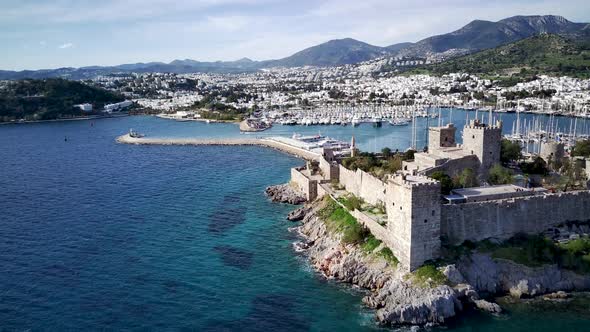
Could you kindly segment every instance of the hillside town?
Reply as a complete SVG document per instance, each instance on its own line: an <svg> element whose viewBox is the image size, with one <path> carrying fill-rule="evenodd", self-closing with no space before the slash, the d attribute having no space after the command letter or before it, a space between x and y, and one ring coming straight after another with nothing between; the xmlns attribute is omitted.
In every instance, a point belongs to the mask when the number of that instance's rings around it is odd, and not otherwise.
<svg viewBox="0 0 590 332"><path fill-rule="evenodd" d="M246 113L253 110L268 112L279 109L288 113L292 109L308 108L315 110L339 105L348 107L409 105L432 106L452 106L472 109L481 108L499 111L518 111L587 117L590 105L590 80L567 77L538 76L527 82L519 82L509 86L491 77L481 77L464 73L458 73L439 76L427 75L402 75L380 74L378 62L371 61L365 63L332 67L273 68L254 73L232 74L214 74L210 73L182 74L160 73L126 74L96 77L91 84L120 92L143 107L156 112L171 113L178 111L189 111L198 112L204 109L210 110L212 104L222 104L231 109Z"/></svg>

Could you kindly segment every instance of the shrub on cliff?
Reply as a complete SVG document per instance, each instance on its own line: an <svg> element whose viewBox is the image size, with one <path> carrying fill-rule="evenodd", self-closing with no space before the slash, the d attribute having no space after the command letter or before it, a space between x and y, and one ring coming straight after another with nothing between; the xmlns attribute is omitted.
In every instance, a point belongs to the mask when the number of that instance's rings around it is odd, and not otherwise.
<svg viewBox="0 0 590 332"><path fill-rule="evenodd" d="M396 266L399 264L399 260L394 255L390 248L386 247L385 247L379 251L379 256L383 257L388 263L395 267Z"/></svg>
<svg viewBox="0 0 590 332"><path fill-rule="evenodd" d="M339 200L348 210L353 211L356 209L361 210L361 207L364 202L362 199L352 194L350 194L344 197L340 197Z"/></svg>
<svg viewBox="0 0 590 332"><path fill-rule="evenodd" d="M382 242L374 237L371 233L364 239L364 241L361 245L361 249L366 253L372 253Z"/></svg>
<svg viewBox="0 0 590 332"><path fill-rule="evenodd" d="M412 273L410 278L413 283L419 286L424 287L435 287L446 284L448 280L446 276L432 264L426 264L416 270Z"/></svg>
<svg viewBox="0 0 590 332"><path fill-rule="evenodd" d="M342 242L349 244L362 243L370 233L347 211L331 199L329 197L325 202L325 206L319 211L319 215L326 224L328 231L342 234Z"/></svg>

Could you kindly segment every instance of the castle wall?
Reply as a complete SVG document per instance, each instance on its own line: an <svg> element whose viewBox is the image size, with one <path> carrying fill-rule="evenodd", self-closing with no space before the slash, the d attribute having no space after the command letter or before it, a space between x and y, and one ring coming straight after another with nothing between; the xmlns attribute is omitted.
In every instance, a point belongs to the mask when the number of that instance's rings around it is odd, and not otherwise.
<svg viewBox="0 0 590 332"><path fill-rule="evenodd" d="M475 171L479 170L480 164L479 159L474 155L467 155L462 158L454 159L450 159L446 162L441 165L425 170L424 175L430 176L432 174L438 171L441 171L452 177L459 175L464 169L469 168Z"/></svg>
<svg viewBox="0 0 590 332"><path fill-rule="evenodd" d="M304 195L307 200L310 201L316 200L314 199L318 197L318 188L317 181L310 179L302 173L300 169L296 168L291 168L291 183L298 187L298 188Z"/></svg>
<svg viewBox="0 0 590 332"><path fill-rule="evenodd" d="M421 265L426 261L437 258L440 254L440 219L441 215L440 208L440 183L433 181L427 181L423 183L410 183L398 177L388 183L386 206L388 217L387 229L390 235L392 245L390 248L400 261L402 268L408 271L413 270Z"/></svg>
<svg viewBox="0 0 590 332"><path fill-rule="evenodd" d="M345 188L349 192L362 199L366 202L374 205L385 202L385 194L386 186L384 182L370 174L359 169L352 171L341 165L339 167L339 181Z"/></svg>
<svg viewBox="0 0 590 332"><path fill-rule="evenodd" d="M350 211L351 215L356 218L358 222L365 226L370 231L373 236L384 243L387 247L391 248L395 247L395 243L392 240L390 234L386 228L378 223L374 220L360 211L356 210L354 211ZM392 248L392 252L394 251Z"/></svg>
<svg viewBox="0 0 590 332"><path fill-rule="evenodd" d="M339 165L335 162L331 162L322 157L323 158L319 158L319 167L322 173L326 179L330 180L334 180L338 181L339 179Z"/></svg>
<svg viewBox="0 0 590 332"><path fill-rule="evenodd" d="M450 205L442 205L441 214L441 235L447 237L451 243L457 245L462 243L466 240L479 241L489 238L507 239L518 233L539 233L552 226L569 221L585 221L590 219L590 191L577 191L573 192L559 193L493 201Z"/></svg>

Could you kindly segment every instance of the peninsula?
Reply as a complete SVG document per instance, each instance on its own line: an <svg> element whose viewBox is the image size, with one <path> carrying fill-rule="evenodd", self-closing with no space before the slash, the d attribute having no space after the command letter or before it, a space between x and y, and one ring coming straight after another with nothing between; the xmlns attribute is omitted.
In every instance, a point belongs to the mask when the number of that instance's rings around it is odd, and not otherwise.
<svg viewBox="0 0 590 332"><path fill-rule="evenodd" d="M274 200L297 204L306 200L305 206L290 213L289 220L302 222L297 228L302 240L294 245L296 250L305 253L315 268L326 277L357 285L371 291L362 301L375 310L376 318L382 325L415 324L442 324L470 306L498 315L503 309L493 301L495 296L508 294L517 298L545 295L548 300L571 296L563 291L590 290L590 267L586 259L590 242L590 192L574 180L567 189L547 189L531 180L523 185L511 183L518 177L511 175L498 181L498 174L509 171L499 166L507 154L507 144L501 134L502 123L471 120L463 130L463 144L455 143L456 129L452 124L429 128L428 152L410 152L396 154L384 150L379 156L359 152L353 139L348 150L321 149L320 153L302 148L281 137L224 139L162 138L133 137L128 134L116 138L119 143L145 145L247 145L273 148L305 159L307 165L291 169L290 184L267 188L267 194ZM548 138L541 146L541 153L530 162L522 161L519 167L525 169L534 163L548 165L556 176L566 177L563 165L586 163L586 159L573 157L576 146L566 158L563 144ZM512 157L520 161L520 145L514 144L518 151Z"/></svg>

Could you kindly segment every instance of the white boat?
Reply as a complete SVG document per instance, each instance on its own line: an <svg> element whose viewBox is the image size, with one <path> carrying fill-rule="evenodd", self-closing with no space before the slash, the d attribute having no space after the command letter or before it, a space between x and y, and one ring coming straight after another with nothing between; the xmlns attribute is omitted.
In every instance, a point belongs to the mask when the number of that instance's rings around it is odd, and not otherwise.
<svg viewBox="0 0 590 332"><path fill-rule="evenodd" d="M395 118L389 121L389 123L390 125L395 126L405 126L410 124L411 123L411 119L403 118Z"/></svg>

